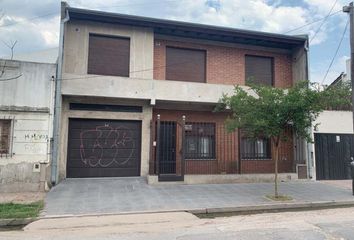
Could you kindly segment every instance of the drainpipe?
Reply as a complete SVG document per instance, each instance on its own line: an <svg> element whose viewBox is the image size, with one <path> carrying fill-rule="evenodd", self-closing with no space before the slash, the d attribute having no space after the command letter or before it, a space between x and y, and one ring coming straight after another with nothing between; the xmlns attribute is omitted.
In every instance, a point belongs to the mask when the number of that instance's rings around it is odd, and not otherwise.
<svg viewBox="0 0 354 240"><path fill-rule="evenodd" d="M60 28L59 51L58 61L57 74L55 94L54 112L53 133L53 151L51 169L51 182L53 186L58 182L58 171L59 151L60 129L60 123L62 103L61 89L62 77L63 50L64 38L64 32L65 24L69 19L69 14L67 9L65 9L69 6L65 2L61 2L61 17Z"/></svg>
<svg viewBox="0 0 354 240"><path fill-rule="evenodd" d="M306 143L306 159L307 173L308 179L312 179L313 178L313 174L314 154L313 143L307 142ZM309 48L309 41L307 40L304 47L305 54L306 60L306 70L305 68L306 73L306 77L308 81L310 81L309 68L309 54L308 56ZM308 134L309 132L310 136L314 136L312 126L309 130L308 128Z"/></svg>
<svg viewBox="0 0 354 240"><path fill-rule="evenodd" d="M50 82L50 97L49 106L48 127L47 152L47 157L46 164L49 164L51 160L52 156L53 146L52 138L53 140L53 130L54 112L54 106L55 86L55 76L52 76Z"/></svg>

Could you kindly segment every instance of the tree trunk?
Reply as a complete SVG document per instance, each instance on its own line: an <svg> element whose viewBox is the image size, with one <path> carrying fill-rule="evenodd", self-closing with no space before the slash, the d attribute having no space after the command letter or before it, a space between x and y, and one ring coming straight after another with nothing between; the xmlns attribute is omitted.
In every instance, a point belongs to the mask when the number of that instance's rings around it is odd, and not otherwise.
<svg viewBox="0 0 354 240"><path fill-rule="evenodd" d="M275 157L275 167L274 186L274 194L275 198L278 198L279 194L278 189L278 169L279 153L279 137L273 141L274 143L274 147L275 153L274 151Z"/></svg>

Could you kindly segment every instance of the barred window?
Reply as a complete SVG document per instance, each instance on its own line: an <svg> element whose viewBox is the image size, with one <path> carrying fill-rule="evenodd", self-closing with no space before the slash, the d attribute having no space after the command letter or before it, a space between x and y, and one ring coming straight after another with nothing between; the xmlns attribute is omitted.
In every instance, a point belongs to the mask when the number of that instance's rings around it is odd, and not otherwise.
<svg viewBox="0 0 354 240"><path fill-rule="evenodd" d="M270 140L266 138L256 138L258 139L250 138L242 138L241 145L241 158L246 160L249 159L270 159L271 157L271 147Z"/></svg>
<svg viewBox="0 0 354 240"><path fill-rule="evenodd" d="M186 147L185 155L186 159L215 159L215 123L186 123L185 127Z"/></svg>
<svg viewBox="0 0 354 240"><path fill-rule="evenodd" d="M11 120L0 120L0 154L9 154L10 148L10 134L11 124Z"/></svg>

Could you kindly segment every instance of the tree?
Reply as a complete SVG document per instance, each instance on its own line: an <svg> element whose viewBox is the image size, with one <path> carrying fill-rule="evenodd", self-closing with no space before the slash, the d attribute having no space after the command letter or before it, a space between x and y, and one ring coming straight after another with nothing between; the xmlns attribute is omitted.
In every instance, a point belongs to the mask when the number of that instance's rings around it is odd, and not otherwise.
<svg viewBox="0 0 354 240"><path fill-rule="evenodd" d="M17 41L11 41L10 43L2 42L9 48L11 53L9 59L6 59L0 60L0 82L2 82L14 80L20 78L22 75L22 73L19 73L15 75L11 76L7 76L8 74L7 75L8 62L11 62L13 59L14 53L14 49L16 45Z"/></svg>
<svg viewBox="0 0 354 240"><path fill-rule="evenodd" d="M312 141L310 131L312 124L319 114L324 110L338 106L351 104L350 99L351 93L349 84L340 84L322 89L306 81L299 82L289 89L282 89L269 86L259 85L251 85L248 90L239 86L235 87L234 94L230 96L224 95L220 100L217 110L222 110L231 109L230 117L226 121L226 126L229 131L233 131L237 129L241 129L243 133L252 138L264 137L270 139L275 163L274 190L274 197L279 198L278 187L278 173L279 151L279 145L281 141L286 141L287 136L283 133L286 127L291 127L294 133L310 142Z"/></svg>

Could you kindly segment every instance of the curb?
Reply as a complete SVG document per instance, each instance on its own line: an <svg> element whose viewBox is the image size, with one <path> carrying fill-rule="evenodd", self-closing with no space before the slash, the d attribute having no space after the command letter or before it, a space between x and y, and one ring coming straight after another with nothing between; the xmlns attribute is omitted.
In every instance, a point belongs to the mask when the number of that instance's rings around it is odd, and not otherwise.
<svg viewBox="0 0 354 240"><path fill-rule="evenodd" d="M69 218L92 217L123 215L150 214L159 213L182 212L187 212L193 214L216 214L220 213L251 214L266 212L294 211L305 210L312 210L330 208L354 207L354 200L352 201L343 201L339 202L335 201L304 202L294 203L278 203L274 204L252 205L247 205L235 207L206 208L184 209L173 209L144 211L128 212L97 213L81 214L54 215L47 215L41 216L34 220L47 219Z"/></svg>
<svg viewBox="0 0 354 240"><path fill-rule="evenodd" d="M16 218L14 219L0 219L0 228L2 227L22 226L26 225L32 222L37 220L39 218Z"/></svg>
<svg viewBox="0 0 354 240"><path fill-rule="evenodd" d="M284 203L276 204L253 205L249 206L230 207L216 208L210 208L194 210L188 210L187 212L194 214L208 214L229 213L248 214L264 212L292 211L305 210L311 210L329 208L352 207L354 207L354 201L343 201L339 202L333 201L321 201L317 202Z"/></svg>

